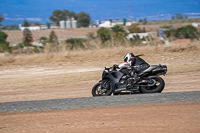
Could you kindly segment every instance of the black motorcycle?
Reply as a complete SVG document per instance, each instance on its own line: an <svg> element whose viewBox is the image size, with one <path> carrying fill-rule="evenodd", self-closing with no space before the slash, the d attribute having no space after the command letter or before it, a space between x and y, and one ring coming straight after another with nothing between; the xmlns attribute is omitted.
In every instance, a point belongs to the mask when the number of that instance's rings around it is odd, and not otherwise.
<svg viewBox="0 0 200 133"><path fill-rule="evenodd" d="M167 71L167 66L165 65L153 65L143 71L138 73L138 78L139 80L135 81L137 80L130 75L132 74L124 74L121 70L117 71L115 66L108 68L105 67L105 70L103 71L102 78L92 89L92 95L95 96L108 96L112 94L115 95L127 93L161 93L164 88L165 84L164 80L158 75L165 75ZM130 71L127 67L126 70L130 72L132 68L130 68Z"/></svg>

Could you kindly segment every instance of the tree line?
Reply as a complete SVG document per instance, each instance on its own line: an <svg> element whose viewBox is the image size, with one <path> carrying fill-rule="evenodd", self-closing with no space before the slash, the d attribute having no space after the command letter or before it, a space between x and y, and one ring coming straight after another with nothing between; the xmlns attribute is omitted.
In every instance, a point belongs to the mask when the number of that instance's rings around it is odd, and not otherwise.
<svg viewBox="0 0 200 133"><path fill-rule="evenodd" d="M90 15L88 13L82 12L81 12L77 14L75 12L71 11L71 12L68 10L62 10L64 11L59 10L55 10L49 18L50 20L54 22L58 25L59 25L59 21L65 20L63 21L70 20L72 18L73 18L78 21L78 27L88 27L90 23L91 19Z"/></svg>
<svg viewBox="0 0 200 133"><path fill-rule="evenodd" d="M33 46L32 43L34 42L31 31L27 29L26 28L23 32L23 37L22 42L15 46L11 47L7 41L6 43L7 34L2 31L0 31L0 52L4 52L6 51L12 53L16 53L15 51L17 51L17 53L26 53L25 49L30 48L33 50L27 52L32 53L46 52L43 50L47 50L49 52L58 52L63 48L67 50L71 50L79 48L83 49L90 48L94 47L94 44L98 44L98 47L110 46L125 45L145 45L141 42L145 41L149 42L150 45L158 44L158 42L153 42L153 41L155 37L149 36L142 39L141 40L139 36L133 36L133 40L127 40L126 36L130 33L144 33L146 29L142 29L136 24L132 24L132 25L128 27L125 30L125 27L121 25L115 25L114 27L110 28L106 28L102 27L97 30L97 34L93 33L89 33L85 39L81 38L71 38L66 40L64 44L59 42L55 32L53 31L50 33L48 38L46 37L40 37L39 41L38 42L43 44L43 46ZM182 26L182 27L175 29L171 26L165 26L164 24L165 29L164 34L164 38L167 40L172 41L178 39L182 39L187 38L193 40L199 40L200 38L200 34L197 30L196 28L191 25ZM93 43L95 42L101 42L99 43Z"/></svg>
<svg viewBox="0 0 200 133"><path fill-rule="evenodd" d="M65 20L63 21L70 20L72 18L74 18L78 23L78 27L88 27L90 23L91 19L91 18L89 14L84 12L76 13L72 11L66 10L54 10L52 14L49 18L49 20L50 20L56 24L59 25L59 21ZM23 24L23 26L38 25L40 25L40 23L36 22L28 22L26 19ZM15 28L13 29L17 29L15 24L14 26L13 24L13 26L3 26L4 29L8 29L9 30ZM3 15L1 13L0 16L0 24L1 26L1 22L4 21Z"/></svg>

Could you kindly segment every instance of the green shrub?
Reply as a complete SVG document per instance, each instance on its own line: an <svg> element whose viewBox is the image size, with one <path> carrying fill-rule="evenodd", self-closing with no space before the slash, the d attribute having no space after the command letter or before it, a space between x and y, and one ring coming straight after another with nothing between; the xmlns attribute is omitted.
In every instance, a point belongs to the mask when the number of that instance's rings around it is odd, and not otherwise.
<svg viewBox="0 0 200 133"><path fill-rule="evenodd" d="M199 39L199 37L200 33L198 32L196 28L191 25L188 25L181 27L177 29L173 29L167 30L164 31L165 37L170 38L174 38L183 39L187 38L185 39Z"/></svg>
<svg viewBox="0 0 200 133"><path fill-rule="evenodd" d="M0 31L0 52L6 52L4 51L9 52L11 52L11 47L10 47L8 42L6 42L7 34L2 31Z"/></svg>
<svg viewBox="0 0 200 133"><path fill-rule="evenodd" d="M186 25L188 26L184 26L177 29L176 32L175 37L183 39L182 38L194 39L197 38L198 33L199 34L197 30L194 26L190 25Z"/></svg>
<svg viewBox="0 0 200 133"><path fill-rule="evenodd" d="M103 43L111 39L111 31L109 29L102 27L101 28L97 30L98 37L99 37L102 43Z"/></svg>
<svg viewBox="0 0 200 133"><path fill-rule="evenodd" d="M143 31L140 27L139 28L137 24L132 24L132 25L128 27L129 32L132 33L142 33Z"/></svg>
<svg viewBox="0 0 200 133"><path fill-rule="evenodd" d="M88 38L91 39L95 39L96 38L94 32L89 32L87 35Z"/></svg>
<svg viewBox="0 0 200 133"><path fill-rule="evenodd" d="M0 52L11 52L11 47L10 47L8 42L5 42L1 43L0 41Z"/></svg>
<svg viewBox="0 0 200 133"><path fill-rule="evenodd" d="M42 43L48 43L48 41L49 41L47 37L42 37L44 36L40 37L39 42Z"/></svg>
<svg viewBox="0 0 200 133"><path fill-rule="evenodd" d="M120 37L118 38L122 37L126 37L127 35L127 33L123 26L119 25L116 25L110 29L112 29L113 36L116 37Z"/></svg>
<svg viewBox="0 0 200 133"><path fill-rule="evenodd" d="M82 43L86 40L79 38L70 38L72 39L68 39L67 38L66 43L70 44L68 46L71 50L74 49L81 48L85 48L84 44Z"/></svg>
<svg viewBox="0 0 200 133"><path fill-rule="evenodd" d="M34 52L37 53L44 52L44 47L37 46L33 46L34 48Z"/></svg>
<svg viewBox="0 0 200 133"><path fill-rule="evenodd" d="M4 32L0 30L0 42L6 42L7 34Z"/></svg>

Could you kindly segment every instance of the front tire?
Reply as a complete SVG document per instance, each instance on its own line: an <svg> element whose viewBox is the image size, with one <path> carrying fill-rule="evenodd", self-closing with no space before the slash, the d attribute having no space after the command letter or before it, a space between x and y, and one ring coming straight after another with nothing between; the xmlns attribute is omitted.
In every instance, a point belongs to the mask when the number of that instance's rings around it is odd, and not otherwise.
<svg viewBox="0 0 200 133"><path fill-rule="evenodd" d="M98 83L95 85L94 86L92 89L92 93L93 97L98 96L110 96L112 93L112 85L110 81L109 80L106 84L106 86L104 85L103 87L102 84Z"/></svg>
<svg viewBox="0 0 200 133"><path fill-rule="evenodd" d="M160 77L156 76L151 76L153 77L149 77L157 82L156 83L154 86L144 86L140 88L140 91L143 93L161 93L164 88L165 84L164 80Z"/></svg>

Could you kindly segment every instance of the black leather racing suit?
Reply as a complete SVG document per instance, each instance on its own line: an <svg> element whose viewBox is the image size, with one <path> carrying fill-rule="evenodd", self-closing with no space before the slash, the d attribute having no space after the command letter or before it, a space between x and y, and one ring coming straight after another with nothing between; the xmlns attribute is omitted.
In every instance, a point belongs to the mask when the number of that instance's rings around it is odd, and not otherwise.
<svg viewBox="0 0 200 133"><path fill-rule="evenodd" d="M139 73L143 71L149 67L150 65L147 63L141 58L137 56L135 56L130 59L131 63L131 66L134 68L132 70L135 77L138 73ZM131 76L133 76L132 73Z"/></svg>

